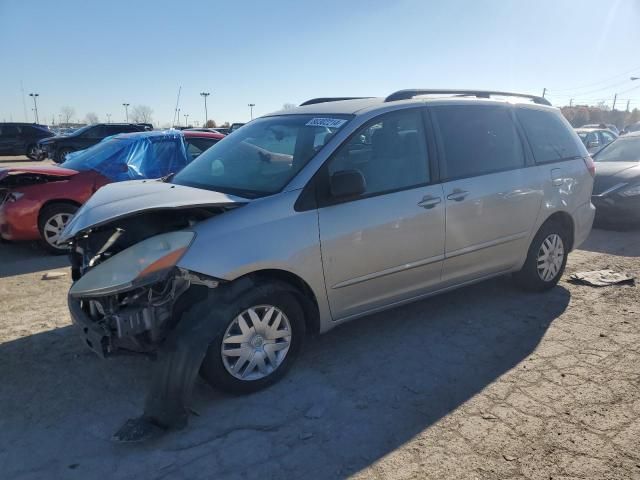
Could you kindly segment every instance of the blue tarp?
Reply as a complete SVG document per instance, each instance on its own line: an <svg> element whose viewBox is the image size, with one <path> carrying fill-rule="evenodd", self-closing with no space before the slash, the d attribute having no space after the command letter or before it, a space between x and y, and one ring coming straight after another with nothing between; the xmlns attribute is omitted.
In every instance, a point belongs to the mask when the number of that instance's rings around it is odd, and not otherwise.
<svg viewBox="0 0 640 480"><path fill-rule="evenodd" d="M148 178L158 178L179 171L190 162L191 158L188 154L183 135L180 131L168 130L114 135L106 138L96 145L85 150L69 154L66 161L61 166L78 171L94 170L105 176L114 182Z"/></svg>

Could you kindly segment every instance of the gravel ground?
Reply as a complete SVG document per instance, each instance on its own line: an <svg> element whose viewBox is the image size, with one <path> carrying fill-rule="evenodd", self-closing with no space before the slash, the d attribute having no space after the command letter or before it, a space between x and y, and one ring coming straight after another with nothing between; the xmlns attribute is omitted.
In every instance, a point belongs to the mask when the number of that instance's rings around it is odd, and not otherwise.
<svg viewBox="0 0 640 480"><path fill-rule="evenodd" d="M65 302L70 276L42 280L46 271L67 272L65 258L47 256L31 245L0 245L0 477L15 479L65 478L278 479L286 478L467 479L640 479L640 295L636 286L594 288L567 283L570 272L608 267L640 275L640 232L613 232L594 230L587 244L570 256L567 274L556 288L544 295L525 294L513 288L508 278L501 278L346 324L319 338L310 340L297 364L282 382L263 392L240 398L217 393L203 383L197 384L189 429L169 434L155 443L133 447L111 444L110 437L125 419L140 414L150 363L142 358L121 358L102 361L86 350L72 329Z"/></svg>

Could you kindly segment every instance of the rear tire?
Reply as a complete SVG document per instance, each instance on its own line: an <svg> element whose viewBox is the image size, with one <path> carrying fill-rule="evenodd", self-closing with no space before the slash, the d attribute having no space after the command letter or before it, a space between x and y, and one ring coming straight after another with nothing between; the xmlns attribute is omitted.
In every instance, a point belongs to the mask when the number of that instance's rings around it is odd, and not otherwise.
<svg viewBox="0 0 640 480"><path fill-rule="evenodd" d="M305 334L304 312L296 297L296 292L286 282L270 281L266 283L258 283L255 287L240 294L225 310L232 313L227 318L211 319L219 323L217 336L210 345L200 370L201 375L212 387L232 394L248 394L270 386L282 378L296 358L301 348ZM237 362L245 362L235 371ZM257 320L267 321L262 326ZM229 342L234 337L238 342Z"/></svg>
<svg viewBox="0 0 640 480"><path fill-rule="evenodd" d="M566 265L570 240L565 228L559 222L551 221L543 224L530 245L526 260L521 270L514 274L514 279L519 287L528 291L539 292L549 290L557 284L563 273Z"/></svg>
<svg viewBox="0 0 640 480"><path fill-rule="evenodd" d="M56 255L60 255L68 253L68 248L56 246L55 242L59 237L67 223L73 216L79 207L70 203L55 203L42 209L39 216L38 226L41 238L40 243L43 248L49 252Z"/></svg>

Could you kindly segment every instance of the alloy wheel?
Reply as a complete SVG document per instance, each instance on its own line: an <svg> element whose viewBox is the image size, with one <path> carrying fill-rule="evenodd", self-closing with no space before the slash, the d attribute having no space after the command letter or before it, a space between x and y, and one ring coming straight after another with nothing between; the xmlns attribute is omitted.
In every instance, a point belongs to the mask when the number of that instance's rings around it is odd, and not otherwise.
<svg viewBox="0 0 640 480"><path fill-rule="evenodd" d="M284 361L291 345L292 334L290 321L282 310L272 305L258 305L247 309L234 318L225 332L221 347L221 353L224 366L228 373L238 379L245 381L259 380L268 376L276 370Z"/></svg>
<svg viewBox="0 0 640 480"><path fill-rule="evenodd" d="M62 249L65 248L56 244L63 230L73 215L72 213L58 213L49 218L44 224L43 233L45 241L54 248Z"/></svg>
<svg viewBox="0 0 640 480"><path fill-rule="evenodd" d="M537 269L539 277L546 282L552 281L561 270L565 255L563 242L561 237L557 234L549 234L542 243L537 255Z"/></svg>

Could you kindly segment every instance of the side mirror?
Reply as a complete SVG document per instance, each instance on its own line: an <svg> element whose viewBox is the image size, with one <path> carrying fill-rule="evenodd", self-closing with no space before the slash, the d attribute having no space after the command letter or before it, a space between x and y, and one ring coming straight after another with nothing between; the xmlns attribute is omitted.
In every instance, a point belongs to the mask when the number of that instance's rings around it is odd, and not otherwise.
<svg viewBox="0 0 640 480"><path fill-rule="evenodd" d="M330 192L332 196L337 198L361 195L366 191L366 182L364 177L360 171L351 169L335 172L330 178Z"/></svg>
<svg viewBox="0 0 640 480"><path fill-rule="evenodd" d="M589 150L589 148L594 148L599 147L599 142L595 141L589 141L586 146Z"/></svg>

